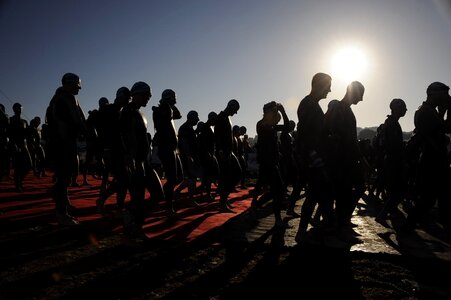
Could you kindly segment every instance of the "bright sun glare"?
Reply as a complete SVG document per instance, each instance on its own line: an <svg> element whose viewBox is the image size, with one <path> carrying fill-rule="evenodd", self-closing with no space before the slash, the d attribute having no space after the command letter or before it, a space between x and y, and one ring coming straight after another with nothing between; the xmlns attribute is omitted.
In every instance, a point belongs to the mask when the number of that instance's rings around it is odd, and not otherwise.
<svg viewBox="0 0 451 300"><path fill-rule="evenodd" d="M350 82L354 80L361 80L361 76L366 72L368 66L368 62L364 52L363 52L361 48L355 47L348 47L340 49L336 52L332 59L332 74L333 78L336 78L346 82Z"/></svg>

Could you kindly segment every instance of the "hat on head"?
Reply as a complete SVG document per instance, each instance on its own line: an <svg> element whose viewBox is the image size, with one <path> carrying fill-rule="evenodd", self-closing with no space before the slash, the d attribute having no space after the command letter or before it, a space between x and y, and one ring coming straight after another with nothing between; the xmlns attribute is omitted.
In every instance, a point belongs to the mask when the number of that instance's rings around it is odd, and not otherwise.
<svg viewBox="0 0 451 300"><path fill-rule="evenodd" d="M76 83L80 84L80 80L79 76L73 73L65 73L63 76L61 81L63 85L67 84L71 84Z"/></svg>
<svg viewBox="0 0 451 300"><path fill-rule="evenodd" d="M394 99L390 102L390 109L392 110L398 108L406 108L406 104L405 103L402 99L396 98Z"/></svg>
<svg viewBox="0 0 451 300"><path fill-rule="evenodd" d="M230 107L238 108L239 110L240 106L239 103L236 99L232 99L228 102L227 106L232 106Z"/></svg>
<svg viewBox="0 0 451 300"><path fill-rule="evenodd" d="M199 119L198 113L196 111L192 110L188 112L187 117L189 119L195 119L195 118Z"/></svg>
<svg viewBox="0 0 451 300"><path fill-rule="evenodd" d="M274 101L270 101L272 102L266 103L263 107L263 112L266 113L272 111L277 111L277 103Z"/></svg>
<svg viewBox="0 0 451 300"><path fill-rule="evenodd" d="M130 91L131 93L131 95L133 95L145 93L151 93L151 89L150 87L147 83L140 81L138 82L136 82L132 87Z"/></svg>
<svg viewBox="0 0 451 300"><path fill-rule="evenodd" d="M98 105L101 106L108 104L109 104L109 100L105 97L101 97L98 102Z"/></svg>
<svg viewBox="0 0 451 300"><path fill-rule="evenodd" d="M427 88L427 92L426 90L427 95L430 95L437 92L441 92L443 91L448 92L450 87L441 82L432 82Z"/></svg>
<svg viewBox="0 0 451 300"><path fill-rule="evenodd" d="M163 91L162 94L161 98L164 99L168 99L175 98L176 94L175 93L172 89L167 89Z"/></svg>
<svg viewBox="0 0 451 300"><path fill-rule="evenodd" d="M208 115L208 119L216 119L217 117L217 113L215 112L210 112Z"/></svg>
<svg viewBox="0 0 451 300"><path fill-rule="evenodd" d="M116 93L116 98L123 97L128 97L126 98L130 97L130 90L126 87L122 87L118 89Z"/></svg>

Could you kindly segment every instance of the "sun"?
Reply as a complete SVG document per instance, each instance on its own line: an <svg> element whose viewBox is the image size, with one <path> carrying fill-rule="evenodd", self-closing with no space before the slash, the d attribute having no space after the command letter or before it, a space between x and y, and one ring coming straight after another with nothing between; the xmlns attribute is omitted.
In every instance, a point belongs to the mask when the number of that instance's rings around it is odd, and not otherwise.
<svg viewBox="0 0 451 300"><path fill-rule="evenodd" d="M360 47L352 46L347 46L349 47L342 48L337 51L332 58L331 65L332 71L332 75L334 79L338 79L346 82L350 82L356 80L361 80L361 78L367 70L368 64L367 58L364 51Z"/></svg>

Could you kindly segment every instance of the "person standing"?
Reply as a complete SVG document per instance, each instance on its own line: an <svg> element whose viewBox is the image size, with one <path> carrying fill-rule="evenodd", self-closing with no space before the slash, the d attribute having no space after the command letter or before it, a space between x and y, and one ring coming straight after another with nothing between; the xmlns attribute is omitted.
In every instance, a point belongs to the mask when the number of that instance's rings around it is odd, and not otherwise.
<svg viewBox="0 0 451 300"><path fill-rule="evenodd" d="M174 120L182 119L180 112L176 106L176 93L170 89L165 89L162 93L158 106L153 106L153 120L156 133L154 137L154 140L158 148L158 156L162 164L162 166L166 179L166 181L163 187L166 201L166 212L168 217L176 217L177 215L174 206L174 189L183 179L183 171L178 153L178 139L174 123Z"/></svg>
<svg viewBox="0 0 451 300"><path fill-rule="evenodd" d="M384 206L376 218L376 220L383 220L389 215L397 214L397 206L401 203L404 198L406 192L407 184L406 176L405 172L406 168L405 149L403 139L403 132L398 120L402 117L406 115L407 109L405 102L401 99L395 98L390 103L391 114L387 116L387 118L384 123L380 138L380 150L383 155L383 171L385 179L384 185L387 195Z"/></svg>
<svg viewBox="0 0 451 300"><path fill-rule="evenodd" d="M230 117L236 114L240 107L239 103L236 99L232 99L228 103L225 109L218 114L215 127L215 135L216 155L219 166L218 188L220 197L220 211L227 213L235 213L232 209L233 207L229 201L228 197L241 177L241 170L239 166L239 163L236 157L233 153L233 140L232 125Z"/></svg>
<svg viewBox="0 0 451 300"><path fill-rule="evenodd" d="M217 117L217 113L211 111L208 115L208 119L200 129L200 131L197 137L199 148L199 158L202 169L201 188L201 193L206 192L206 198L208 202L213 202L214 198L211 193L211 185L213 181L216 181L219 173L219 169L218 162L215 155L215 138L213 129L216 123Z"/></svg>
<svg viewBox="0 0 451 300"><path fill-rule="evenodd" d="M96 201L97 210L101 213L105 213L105 202L109 196L116 193L116 199L117 207L121 212L124 208L127 189L127 175L123 151L124 153L120 131L121 127L119 122L122 109L129 103L131 99L130 90L126 87L120 87L116 92L116 97L113 103L107 106L100 112L99 135L103 151L103 156L105 163L104 173L102 175L102 181L109 178L111 172L113 179L109 185L105 184L105 189L100 188L100 196Z"/></svg>
<svg viewBox="0 0 451 300"><path fill-rule="evenodd" d="M32 164L32 169L37 177L40 178L45 174L44 162L45 160L45 153L41 143L41 130L39 127L41 123L41 118L37 116L31 120L28 129L28 133L27 140L29 144L29 147Z"/></svg>
<svg viewBox="0 0 451 300"><path fill-rule="evenodd" d="M417 182L419 194L414 207L408 215L406 223L402 228L405 231L412 231L416 226L426 215L437 202L439 213L439 218L448 235L451 236L451 199L449 186L450 178L450 164L449 164L447 147L449 143L449 138L446 134L451 133L451 98L449 94L450 87L441 82L432 82L427 89L427 98L417 110L414 115L415 133L419 139L421 152L419 158L416 182ZM445 113L447 116L445 120Z"/></svg>
<svg viewBox="0 0 451 300"><path fill-rule="evenodd" d="M284 190L285 186L282 178L280 162L280 154L277 130L276 127L282 117L284 122L283 127L288 126L289 120L282 104L273 101L263 105L263 116L261 120L257 122L256 129L258 138L257 157L259 164L259 176L260 184L269 186L269 193L262 196L263 198L268 199L272 198L273 202L273 212L275 219L275 225L278 227L284 226L281 215L281 208L284 195Z"/></svg>
<svg viewBox="0 0 451 300"><path fill-rule="evenodd" d="M152 95L150 86L146 82L139 81L134 84L130 90L132 99L128 104L124 106L120 114L120 131L124 152L124 159L126 167L128 182L127 186L130 193L130 201L124 214L124 233L129 236L138 238L146 236L142 230L145 217L144 205L145 191L145 165L150 147L150 142L147 135L147 121L139 108L145 107L148 103Z"/></svg>
<svg viewBox="0 0 451 300"><path fill-rule="evenodd" d="M10 117L9 124L9 138L10 147L12 154L14 169L14 182L17 192L23 192L23 181L25 177L28 173L31 168L31 158L27 141L28 133L28 122L21 117L22 111L22 105L19 103L13 103L13 109L14 115Z"/></svg>
<svg viewBox="0 0 451 300"><path fill-rule="evenodd" d="M56 206L56 214L57 220L60 225L75 225L79 224L78 220L69 214L68 209L69 203L68 188L72 174L76 171L75 169L78 154L77 151L77 138L82 134L86 134L86 121L85 116L79 104L77 97L81 88L81 81L78 75L71 73L65 73L62 78L62 86L58 88L50 102L46 112L46 120L48 125L49 135L49 141L54 160L55 182L53 189L53 195Z"/></svg>
<svg viewBox="0 0 451 300"><path fill-rule="evenodd" d="M363 84L358 81L353 81L347 87L346 93L342 100L332 100L325 115L326 144L324 149L327 149L326 158L326 163L333 185L333 190L335 201L335 210L338 228L338 238L352 242L356 242L352 228L351 218L355 208L365 189L364 178L364 168L367 164L359 149L357 134L356 119L350 105L355 105L362 101L365 90Z"/></svg>
<svg viewBox="0 0 451 300"><path fill-rule="evenodd" d="M325 163L325 156L323 144L325 134L324 129L324 113L318 102L326 98L331 89L331 83L332 79L328 74L322 73L318 73L313 76L311 86L311 93L302 99L297 110L298 119L296 141L295 140L297 158L301 173L305 176L307 185L306 192L306 198L302 206L299 227L295 238L297 242L301 242L306 236L307 229L316 205L321 212L326 226L331 226L334 220L330 178L327 173Z"/></svg>
<svg viewBox="0 0 451 300"><path fill-rule="evenodd" d="M198 148L196 132L194 128L200 120L197 111L192 110L187 113L187 120L180 127L178 131L178 146L180 154L180 157L183 169L184 179L176 189L175 192L178 196L184 188L188 188L188 196L190 201L196 206L199 204L193 198L195 194L197 179L200 175L199 150Z"/></svg>

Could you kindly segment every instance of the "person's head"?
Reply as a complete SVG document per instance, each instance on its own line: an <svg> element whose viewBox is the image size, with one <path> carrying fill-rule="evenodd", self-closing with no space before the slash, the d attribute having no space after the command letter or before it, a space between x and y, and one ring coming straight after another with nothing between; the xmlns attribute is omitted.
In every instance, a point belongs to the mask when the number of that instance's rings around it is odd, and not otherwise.
<svg viewBox="0 0 451 300"><path fill-rule="evenodd" d="M347 87L346 93L344 98L349 105L356 104L364 99L363 98L363 97L365 89L363 85L363 84L358 81L352 81Z"/></svg>
<svg viewBox="0 0 451 300"><path fill-rule="evenodd" d="M101 97L98 101L99 108L103 108L105 106L109 104L109 100L105 97Z"/></svg>
<svg viewBox="0 0 451 300"><path fill-rule="evenodd" d="M37 116L31 120L30 123L30 127L37 128L38 128L41 123L41 121L40 117Z"/></svg>
<svg viewBox="0 0 451 300"><path fill-rule="evenodd" d="M312 85L311 95L317 99L318 100L326 98L328 94L331 90L331 83L332 79L330 75L323 73L319 72L321 73L317 73L313 76L311 85Z"/></svg>
<svg viewBox="0 0 451 300"><path fill-rule="evenodd" d="M22 111L22 105L19 103L14 103L12 108L15 115L20 115Z"/></svg>
<svg viewBox="0 0 451 300"><path fill-rule="evenodd" d="M200 120L198 115L197 111L192 110L188 112L187 117L187 121L191 126L195 126L199 121Z"/></svg>
<svg viewBox="0 0 451 300"><path fill-rule="evenodd" d="M176 92L171 89L165 89L162 93L160 102L164 102L169 104L170 105L174 105L177 103L176 100Z"/></svg>
<svg viewBox="0 0 451 300"><path fill-rule="evenodd" d="M234 136L239 136L240 134L240 126L236 125L235 124L232 128L232 132Z"/></svg>
<svg viewBox="0 0 451 300"><path fill-rule="evenodd" d="M4 114L6 111L5 110L5 106L2 104L0 104L0 112L1 110Z"/></svg>
<svg viewBox="0 0 451 300"><path fill-rule="evenodd" d="M390 102L390 106L391 114L394 116L399 118L405 116L407 109L405 102L402 99L396 98Z"/></svg>
<svg viewBox="0 0 451 300"><path fill-rule="evenodd" d="M208 115L207 119L207 123L211 126L214 126L216 122L217 118L217 113L215 112L210 112Z"/></svg>
<svg viewBox="0 0 451 300"><path fill-rule="evenodd" d="M427 102L431 103L434 107L440 106L439 107L445 106L443 107L449 107L451 100L451 98L449 94L449 86L441 82L432 82L428 87L426 91L427 95Z"/></svg>
<svg viewBox="0 0 451 300"><path fill-rule="evenodd" d="M132 87L130 91L130 93L132 97L132 101L139 107L145 107L149 101L152 95L150 86L146 83L141 81L137 81Z"/></svg>
<svg viewBox="0 0 451 300"><path fill-rule="evenodd" d="M240 126L239 132L240 130L240 135L243 135L247 133L247 128L244 126Z"/></svg>
<svg viewBox="0 0 451 300"><path fill-rule="evenodd" d="M278 105L279 104L274 101L273 101L266 103L263 107L263 118L272 125L275 125L280 121L281 117L279 113Z"/></svg>
<svg viewBox="0 0 451 300"><path fill-rule="evenodd" d="M239 102L235 99L231 99L228 103L226 108L225 111L229 116L232 116L237 113L240 107L240 106Z"/></svg>
<svg viewBox="0 0 451 300"><path fill-rule="evenodd" d="M117 90L116 95L116 97L114 103L118 104L121 107L123 107L130 102L131 98L131 94L129 89L126 87L121 87Z"/></svg>
<svg viewBox="0 0 451 300"><path fill-rule="evenodd" d="M206 126L204 122L200 121L197 124L195 131L198 134L199 133L203 130L204 126Z"/></svg>
<svg viewBox="0 0 451 300"><path fill-rule="evenodd" d="M81 88L81 81L79 76L73 73L65 73L62 78L61 81L63 88L67 91L73 95L78 95L79 91Z"/></svg>

